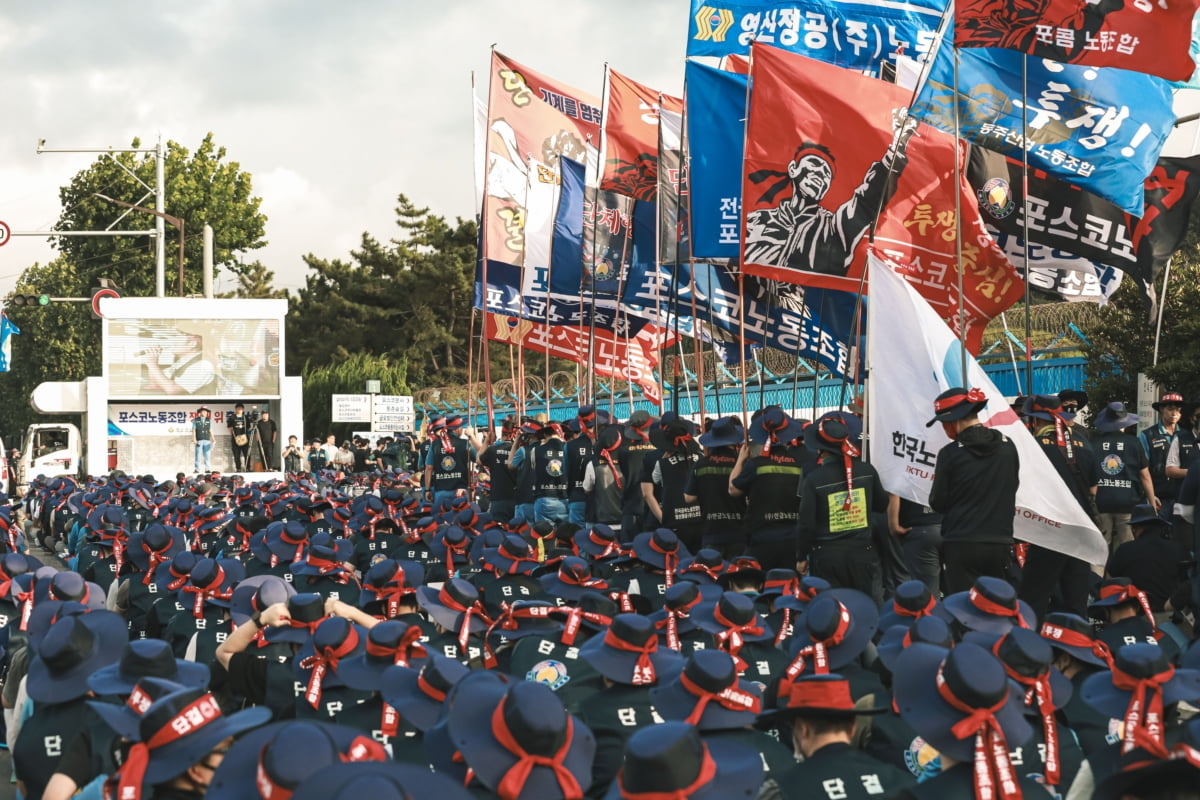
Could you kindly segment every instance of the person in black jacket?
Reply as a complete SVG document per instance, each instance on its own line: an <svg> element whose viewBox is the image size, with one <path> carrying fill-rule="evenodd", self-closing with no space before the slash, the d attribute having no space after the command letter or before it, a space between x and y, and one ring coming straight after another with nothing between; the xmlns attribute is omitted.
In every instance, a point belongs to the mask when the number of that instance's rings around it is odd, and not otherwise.
<svg viewBox="0 0 1200 800"><path fill-rule="evenodd" d="M1094 516L1095 496L1100 473L1098 459L1092 450L1081 446L1074 440L1059 398L1053 395L1027 397L1023 412L1035 425L1034 435L1053 466L1085 513ZM1061 608L1055 609L1082 616L1087 614L1087 600L1091 574L1088 562L1030 543L1022 573L1019 597L1030 604L1040 621L1050 609L1052 596L1059 595Z"/></svg>
<svg viewBox="0 0 1200 800"><path fill-rule="evenodd" d="M956 387L944 392L934 400L935 416L926 426L941 422L946 435L953 440L939 451L928 506L942 515L943 556L945 568L943 591L948 594L969 590L978 576L1006 578L1011 557L1016 492L1019 482L1019 457L1015 444L1000 432L982 425L977 415L987 404L987 397L980 389Z"/></svg>

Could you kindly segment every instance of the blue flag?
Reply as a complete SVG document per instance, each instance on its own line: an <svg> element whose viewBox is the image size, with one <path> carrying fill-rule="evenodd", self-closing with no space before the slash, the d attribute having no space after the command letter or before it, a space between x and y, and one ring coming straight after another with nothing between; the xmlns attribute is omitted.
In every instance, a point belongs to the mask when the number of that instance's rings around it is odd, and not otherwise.
<svg viewBox="0 0 1200 800"><path fill-rule="evenodd" d="M942 47L912 110L915 116L943 130L955 133L955 99L957 95L959 136L987 148L1020 159L1022 152L1023 107L1021 97L1028 96L1026 140L1029 165L1106 199L1139 218L1144 210L1143 181L1152 171L1174 122L1170 84L1161 78L1125 70L1071 65L1030 57L1014 51L991 48L965 48L958 50L960 92L953 91L953 48ZM1022 60L1028 77L1022 81Z"/></svg>
<svg viewBox="0 0 1200 800"><path fill-rule="evenodd" d="M690 180L693 251L697 258L739 258L740 252L742 173L748 76L732 73L690 61L685 66L685 82L687 101L686 125L690 154Z"/></svg>
<svg viewBox="0 0 1200 800"><path fill-rule="evenodd" d="M567 294L577 294L584 282L583 269L583 249L585 165L565 158L560 158L560 188L558 206L554 221L551 255L551 291Z"/></svg>
<svg viewBox="0 0 1200 800"><path fill-rule="evenodd" d="M676 281L672 281L674 265L655 265L634 261L622 298L627 307L641 307L650 312L661 306L664 327L674 327L676 320L668 318L672 312L677 313L680 333L685 336L702 335L701 327L710 327L736 336L740 336L739 304L744 302L745 336L748 342L767 346L820 362L837 375L845 374L849 367L849 343L851 339L855 295L846 292L805 288L803 308L787 307L773 302L756 291L757 279L748 278L744 296L740 295L736 276L727 266L699 261L679 264ZM691 316L693 296L696 303L696 316Z"/></svg>
<svg viewBox="0 0 1200 800"><path fill-rule="evenodd" d="M0 311L0 372L6 372L10 371L12 360L11 358L12 336L21 334L20 329L4 314Z"/></svg>
<svg viewBox="0 0 1200 800"><path fill-rule="evenodd" d="M946 4L945 0L892 0L888 2L843 0L738 0L734 3L715 0L692 0L686 56L720 56L749 53L751 43L756 41L836 65L862 71L877 72L880 62L899 52L914 57L929 50Z"/></svg>

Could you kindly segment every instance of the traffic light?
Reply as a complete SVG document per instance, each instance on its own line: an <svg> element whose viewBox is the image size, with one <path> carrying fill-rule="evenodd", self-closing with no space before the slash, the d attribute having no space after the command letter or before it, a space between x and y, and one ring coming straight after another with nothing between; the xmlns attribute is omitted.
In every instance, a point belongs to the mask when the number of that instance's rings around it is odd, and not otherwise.
<svg viewBox="0 0 1200 800"><path fill-rule="evenodd" d="M46 306L51 302L49 296L45 294L14 294L9 297L8 301L8 305L13 306Z"/></svg>

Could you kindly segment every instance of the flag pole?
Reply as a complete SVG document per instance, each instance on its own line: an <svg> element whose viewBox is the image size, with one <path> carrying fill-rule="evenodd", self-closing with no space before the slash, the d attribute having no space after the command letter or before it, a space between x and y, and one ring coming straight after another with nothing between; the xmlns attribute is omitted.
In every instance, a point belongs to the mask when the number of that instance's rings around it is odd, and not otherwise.
<svg viewBox="0 0 1200 800"><path fill-rule="evenodd" d="M489 144L492 133L489 125L485 133L483 188L483 203L479 211L480 217L481 295L481 303L484 323L481 332L481 337L484 342L481 349L483 354L482 365L488 428L490 433L495 432L495 418L490 359L490 349L487 345L487 322L489 287L488 278L488 237L486 227L487 219L489 171L488 164ZM491 51L489 73L488 117L490 121L493 83L496 71L495 66L496 49L493 44ZM475 77L473 71L471 75L472 91L472 119L474 119L474 95Z"/></svg>
<svg viewBox="0 0 1200 800"><path fill-rule="evenodd" d="M1152 366L1156 366L1158 361L1160 339L1167 296L1167 289L1170 273L1171 263L1172 259L1168 258L1164 271L1163 283L1158 300L1158 308L1153 355Z"/></svg>
<svg viewBox="0 0 1200 800"><path fill-rule="evenodd" d="M955 218L955 247L957 280L958 332L960 347L960 372L962 383L967 385L967 359L964 278L964 268L962 256L961 187L962 179L962 155L963 149L961 141L960 106L958 91L959 79L959 56L957 48L952 48L953 60L953 81L955 89L954 101L955 153L954 176Z"/></svg>
<svg viewBox="0 0 1200 800"><path fill-rule="evenodd" d="M1026 387L1030 396L1036 394L1033 382L1033 361L1031 319L1031 312L1029 220L1028 148L1028 73L1027 68L1028 56L1022 53L1022 201L1023 247L1023 265L1025 320L1025 365Z"/></svg>

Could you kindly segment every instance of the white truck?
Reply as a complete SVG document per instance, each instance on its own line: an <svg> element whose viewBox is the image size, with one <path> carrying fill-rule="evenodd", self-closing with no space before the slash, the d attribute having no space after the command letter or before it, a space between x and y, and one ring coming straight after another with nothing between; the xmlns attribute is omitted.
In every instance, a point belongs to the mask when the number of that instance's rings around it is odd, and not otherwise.
<svg viewBox="0 0 1200 800"><path fill-rule="evenodd" d="M10 476L10 491L25 485L29 480L39 475L50 477L66 475L80 476L83 459L83 443L78 426L70 423L36 423L27 427L19 452L16 474Z"/></svg>

